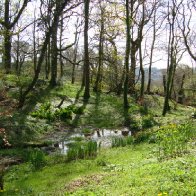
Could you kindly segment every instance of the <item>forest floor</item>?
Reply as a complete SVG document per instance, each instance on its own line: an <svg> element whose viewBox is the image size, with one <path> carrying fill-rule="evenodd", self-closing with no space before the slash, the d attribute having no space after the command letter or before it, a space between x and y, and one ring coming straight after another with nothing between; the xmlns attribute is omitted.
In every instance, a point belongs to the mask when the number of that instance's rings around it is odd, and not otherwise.
<svg viewBox="0 0 196 196"><path fill-rule="evenodd" d="M31 165L36 164L43 158L41 155L29 162L26 156L28 152L25 145L31 143L35 146L37 145L48 144L53 140L57 140L64 134L65 130L71 131L75 128L101 129L105 128L112 129L120 129L124 127L124 122L127 115L123 109L123 98L110 94L99 94L91 93L91 97L87 103L83 103L82 96L82 91L78 85L72 86L68 84L61 87L45 91L39 98L35 96L22 111L17 111L13 106L16 101L11 101L12 104L7 104L2 103L1 111L0 122L6 129L13 128L9 133L16 147L8 149L1 149L0 154L1 160L6 159L18 162L23 162L18 165L10 166L3 175L4 190L0 192L3 195L72 195L131 195L135 196L140 195L173 195L196 195L196 145L195 136L186 141L186 149L181 153L170 156L160 157L160 150L163 150L158 140L156 140L156 133L163 127L170 126L177 126L181 124L191 123L195 133L196 125L195 119L191 119L191 113L194 112L194 108L187 106L183 106L175 103L171 103L171 111L164 117L161 115L163 102L163 98L157 95L149 95L145 97L144 107L140 107L132 98L129 98L130 106L128 113L132 123L131 129L138 130L135 141L132 145L115 148L103 148L99 149L96 157L84 160L67 161L66 155L57 152L49 155L44 155L44 165L37 170ZM65 107L70 104L80 107L84 110L81 114L74 114L71 119L64 122L33 118L30 114L38 109L43 103L50 102L55 107L61 103L62 99L65 99L61 107ZM9 97L13 98L15 95L9 93ZM11 100L7 98L1 101Z"/></svg>

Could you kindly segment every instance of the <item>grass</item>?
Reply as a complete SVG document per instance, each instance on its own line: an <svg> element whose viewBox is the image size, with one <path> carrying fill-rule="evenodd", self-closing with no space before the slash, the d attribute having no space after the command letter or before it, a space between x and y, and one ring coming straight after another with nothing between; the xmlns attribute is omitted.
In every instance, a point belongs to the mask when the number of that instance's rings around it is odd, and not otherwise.
<svg viewBox="0 0 196 196"><path fill-rule="evenodd" d="M5 177L5 189L8 191L4 194L19 195L37 195L41 193L44 195L109 195L119 196L117 195L146 195L148 196L162 194L166 193L168 195L192 195L196 189L195 180L196 182L196 173L195 166L196 158L193 151L180 157L174 159L170 159L159 162L156 155L156 150L157 146L154 144L148 144L144 143L135 146L107 149L103 149L95 160L82 160L74 161L70 163L50 164L51 156L48 161L48 165L39 171L32 171L28 164L12 167ZM193 148L190 143L189 147Z"/></svg>

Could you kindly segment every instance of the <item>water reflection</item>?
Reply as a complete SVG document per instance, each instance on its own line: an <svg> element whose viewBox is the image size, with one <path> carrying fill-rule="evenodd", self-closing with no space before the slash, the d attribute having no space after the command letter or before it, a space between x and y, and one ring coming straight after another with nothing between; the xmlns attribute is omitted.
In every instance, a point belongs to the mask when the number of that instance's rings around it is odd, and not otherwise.
<svg viewBox="0 0 196 196"><path fill-rule="evenodd" d="M117 130L102 129L96 130L89 135L85 135L81 133L76 133L66 137L63 141L59 142L59 148L61 151L61 153L66 154L70 144L77 141L75 138L84 138L88 140L92 140L97 142L98 145L102 144L101 145L101 147L110 147L112 142L112 137L125 137L131 135L131 131L130 131L126 128Z"/></svg>

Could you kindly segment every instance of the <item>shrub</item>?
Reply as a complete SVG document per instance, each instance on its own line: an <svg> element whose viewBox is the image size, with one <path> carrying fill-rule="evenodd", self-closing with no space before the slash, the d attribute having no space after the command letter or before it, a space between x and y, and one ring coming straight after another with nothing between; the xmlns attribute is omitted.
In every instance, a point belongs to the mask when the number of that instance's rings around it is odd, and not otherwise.
<svg viewBox="0 0 196 196"><path fill-rule="evenodd" d="M76 137L71 137L70 140L78 142L82 142L80 141L84 140L84 137L80 136L74 136Z"/></svg>
<svg viewBox="0 0 196 196"><path fill-rule="evenodd" d="M65 110L70 111L74 113L75 114L83 114L84 110L84 106L81 106L79 107L73 104L71 105L70 105L63 109L67 109Z"/></svg>
<svg viewBox="0 0 196 196"><path fill-rule="evenodd" d="M80 107L75 108L74 113L77 114L83 114L84 112L85 107L84 106L80 106Z"/></svg>
<svg viewBox="0 0 196 196"><path fill-rule="evenodd" d="M134 143L138 144L139 143L145 142L152 143L156 143L156 134L154 132L147 130L149 131L142 131L137 133L135 138Z"/></svg>
<svg viewBox="0 0 196 196"><path fill-rule="evenodd" d="M134 141L132 136L128 136L126 137L113 137L112 140L112 147L123 147L128 145L132 145Z"/></svg>
<svg viewBox="0 0 196 196"><path fill-rule="evenodd" d="M141 130L142 126L141 128L141 124L140 120L133 116L132 116L130 120L130 128L133 132L137 132L137 131Z"/></svg>
<svg viewBox="0 0 196 196"><path fill-rule="evenodd" d="M31 113L31 116L41 118L39 119L44 119L53 120L53 115L51 109L51 103L49 102L45 102L47 103L42 104L38 110L36 111Z"/></svg>
<svg viewBox="0 0 196 196"><path fill-rule="evenodd" d="M152 115L145 115L147 116L143 116L142 119L142 128L146 129L144 128L150 128L154 126L155 122Z"/></svg>
<svg viewBox="0 0 196 196"><path fill-rule="evenodd" d="M142 115L147 115L149 113L147 105L145 104L144 106L140 106L139 110Z"/></svg>
<svg viewBox="0 0 196 196"><path fill-rule="evenodd" d="M54 116L54 118L58 119L63 121L67 119L72 119L72 110L71 109L67 107L68 108L60 108L60 109L55 111Z"/></svg>
<svg viewBox="0 0 196 196"><path fill-rule="evenodd" d="M49 102L45 102L47 103L42 104L39 109L31 113L31 116L40 118L41 119L46 119L50 121L59 120L63 121L67 120L71 120L74 112L75 115L76 114L82 114L84 110L84 106L78 107L74 105L71 105L64 108L56 109L52 108L51 103Z"/></svg>

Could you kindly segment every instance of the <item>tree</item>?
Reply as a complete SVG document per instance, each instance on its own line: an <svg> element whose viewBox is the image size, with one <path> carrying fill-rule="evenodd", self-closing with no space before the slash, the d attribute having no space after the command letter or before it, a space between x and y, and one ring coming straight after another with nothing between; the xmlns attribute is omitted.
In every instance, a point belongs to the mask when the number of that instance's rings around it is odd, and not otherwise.
<svg viewBox="0 0 196 196"><path fill-rule="evenodd" d="M148 5L146 0L142 1L131 0L130 5L130 17L132 21L131 26L131 47L130 54L131 62L130 75L129 86L130 86L129 90L130 94L135 94L136 89L135 88L136 81L135 80L136 73L135 72L136 68L136 64L137 60L136 55L141 45L143 38L143 30L150 20L155 8L154 3L149 2ZM143 76L141 77L144 77L144 72L142 72ZM140 61L140 66L142 62L143 61ZM141 55L141 50L140 53Z"/></svg>
<svg viewBox="0 0 196 196"><path fill-rule="evenodd" d="M58 54L57 45L57 33L58 29L59 19L60 16L58 16L54 22L53 25L54 25L53 28L51 35L51 40L52 38L51 43L52 41L51 46L51 73L50 86L56 86L57 82L57 63L58 59L57 58ZM55 2L55 9L58 10L60 8L61 4L62 1L60 0Z"/></svg>
<svg viewBox="0 0 196 196"><path fill-rule="evenodd" d="M18 107L22 107L23 106L26 99L26 97L33 88L37 81L38 80L41 69L41 68L44 58L47 48L47 46L50 40L50 37L52 33L55 29L56 22L62 13L65 7L69 2L69 0L67 0L62 2L61 3L57 10L56 8L54 11L54 17L52 21L52 25L51 25L46 33L46 35L41 49L39 58L38 60L36 69L34 77L32 81L24 92L21 92L19 100L19 104Z"/></svg>
<svg viewBox="0 0 196 196"><path fill-rule="evenodd" d="M16 10L15 11L13 15L11 13L11 6L10 8L11 1L9 0L5 0L4 5L4 18L0 20L0 23L3 27L3 31L4 31L3 35L4 39L3 48L3 61L6 73L10 73L11 69L11 47L12 29L14 28L21 16L29 1L31 0L24 0L21 7L20 6L20 2L17 2Z"/></svg>
<svg viewBox="0 0 196 196"><path fill-rule="evenodd" d="M196 53L195 55L194 51L196 47L194 43L195 43L196 32L195 32L194 28L191 28L190 25L191 20L193 16L193 11L195 11L196 9L196 5L195 1L189 1L186 3L186 7L184 4L180 4L182 5L182 13L180 13L182 17L182 21L178 20L178 25L181 30L183 36L184 42L185 45L188 53L193 60L196 61ZM189 13L186 12L188 11ZM193 10L192 8L193 6Z"/></svg>
<svg viewBox="0 0 196 196"><path fill-rule="evenodd" d="M139 48L139 61L140 65L141 79L140 95L140 100L142 101L144 97L144 86L145 78L145 74L143 66L143 62L142 47L142 41L140 41ZM145 10L145 1L143 1L142 6L142 16L141 23L138 34L139 40L142 40L143 38L143 29L146 21L145 20L146 11Z"/></svg>
<svg viewBox="0 0 196 196"><path fill-rule="evenodd" d="M12 56L14 60L14 63L17 76L18 75L20 75L22 68L22 66L25 61L25 60L29 54L30 45L29 43L25 41L21 41L20 38L19 33L17 36L17 40L13 42Z"/></svg>
<svg viewBox="0 0 196 196"><path fill-rule="evenodd" d="M169 102L170 97L171 99L171 94L173 86L173 82L176 68L177 64L177 52L176 50L178 45L176 41L178 40L176 34L175 35L176 20L178 11L181 3L179 3L178 5L177 0L172 0L172 4L171 7L169 1L168 4L168 12L167 19L169 26L169 33L168 52L168 61L166 85L166 90L165 94L163 110L162 115L165 116L166 114L170 109Z"/></svg>
<svg viewBox="0 0 196 196"><path fill-rule="evenodd" d="M160 31L162 24L163 26L163 22L165 19L165 17L159 13L157 15L157 13L159 8L162 7L161 3L157 3L159 2L156 0L155 0L155 4L156 8L155 6L154 11L152 18L152 41L150 49L150 60L149 64L148 79L147 87L146 92L149 94L151 91L151 84L152 80L151 76L152 72L153 56L154 52L156 39L158 35L158 31ZM159 17L158 15L159 14Z"/></svg>
<svg viewBox="0 0 196 196"><path fill-rule="evenodd" d="M106 82L109 86L109 92L114 92L118 95L122 94L124 79L124 69L122 61L124 54L121 54L117 40L123 40L124 38L125 32L124 23L124 19L122 20L123 13L122 12L125 8L125 6L118 1L106 1L105 5L104 30L104 47L103 60L104 68L109 71L105 73L107 74L103 74L106 79Z"/></svg>

